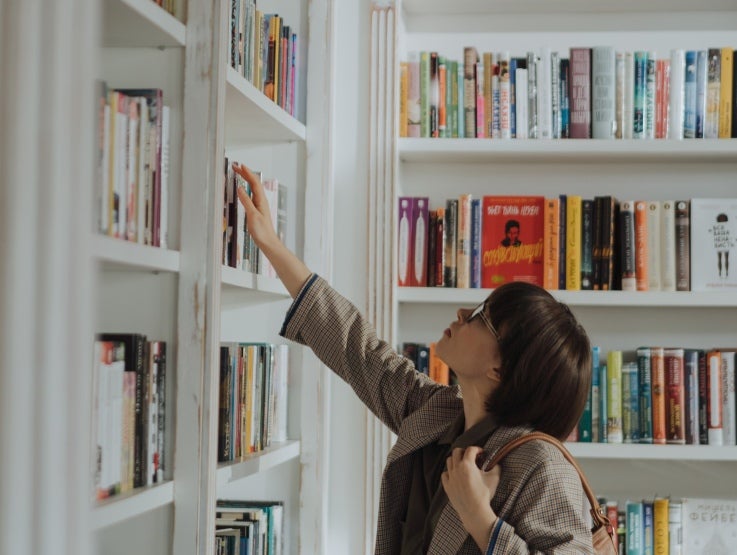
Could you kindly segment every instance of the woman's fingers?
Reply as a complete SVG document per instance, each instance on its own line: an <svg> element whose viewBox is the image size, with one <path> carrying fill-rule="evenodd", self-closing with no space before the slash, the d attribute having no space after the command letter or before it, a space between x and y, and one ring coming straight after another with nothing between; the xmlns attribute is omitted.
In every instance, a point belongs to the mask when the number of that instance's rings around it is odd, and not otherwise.
<svg viewBox="0 0 737 555"><path fill-rule="evenodd" d="M251 195L250 200L255 207L261 211L265 203L266 203L262 185L259 178L245 165L234 162L232 165L234 171L249 183L251 187ZM238 188L238 196L242 199L243 195L248 196L244 190L241 194L241 188ZM268 212L268 204L266 208Z"/></svg>

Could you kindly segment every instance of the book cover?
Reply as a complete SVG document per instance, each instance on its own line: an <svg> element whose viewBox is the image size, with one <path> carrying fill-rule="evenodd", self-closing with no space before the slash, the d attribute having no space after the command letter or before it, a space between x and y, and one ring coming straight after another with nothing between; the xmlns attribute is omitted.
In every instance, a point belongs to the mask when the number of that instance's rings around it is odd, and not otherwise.
<svg viewBox="0 0 737 555"><path fill-rule="evenodd" d="M618 221L619 227L619 247L621 279L621 291L636 291L637 277L636 273L635 236L635 220L634 201L622 201L620 205L619 217Z"/></svg>
<svg viewBox="0 0 737 555"><path fill-rule="evenodd" d="M721 52L720 70L721 68L719 103L718 113L719 117L719 124L718 134L719 138L730 138L732 133L733 92L733 49L729 47L722 47Z"/></svg>
<svg viewBox="0 0 737 555"><path fill-rule="evenodd" d="M699 434L699 351L692 349L684 349L684 406L685 438L686 444L693 445L697 445L700 443Z"/></svg>
<svg viewBox="0 0 737 555"><path fill-rule="evenodd" d="M398 266L398 286L410 286L410 270L413 262L412 251L414 243L412 240L411 233L412 222L414 218L413 213L413 203L411 197L400 197L398 201L399 205L398 218L398 258L397 262Z"/></svg>
<svg viewBox="0 0 737 555"><path fill-rule="evenodd" d="M652 401L652 379L651 368L650 349L646 347L639 347L636 352L637 360L639 409L639 443L652 444L653 440Z"/></svg>
<svg viewBox="0 0 737 555"><path fill-rule="evenodd" d="M659 201L647 201L647 247L648 289L654 291L660 290L661 286L661 247L660 235L661 231L660 227L661 209Z"/></svg>
<svg viewBox="0 0 737 555"><path fill-rule="evenodd" d="M567 195L566 218L566 240L565 244L566 252L566 290L581 290L582 264L582 232L582 197L579 195Z"/></svg>
<svg viewBox="0 0 737 555"><path fill-rule="evenodd" d="M691 289L697 291L727 289L737 289L737 267L734 262L737 243L737 199L696 198L691 200L690 242L692 246L691 253ZM730 253L732 257L733 267L730 275Z"/></svg>
<svg viewBox="0 0 737 555"><path fill-rule="evenodd" d="M592 346L592 360L591 405L591 442L600 442L601 413L600 398L601 393L600 380L600 346Z"/></svg>
<svg viewBox="0 0 737 555"><path fill-rule="evenodd" d="M636 201L634 204L634 228L635 258L636 289L639 291L645 291L649 290L649 261L648 216L647 202L643 201Z"/></svg>
<svg viewBox="0 0 737 555"><path fill-rule="evenodd" d="M735 445L737 442L737 406L735 396L735 349L725 348L720 348L721 359L722 381L722 414L723 440L725 445Z"/></svg>
<svg viewBox="0 0 737 555"><path fill-rule="evenodd" d="M559 220L559 204L560 202L558 198L549 198L545 200L544 211L544 260L543 287L549 290L553 290L558 289L559 277L559 229L560 225Z"/></svg>
<svg viewBox="0 0 737 555"><path fill-rule="evenodd" d="M481 288L481 213L482 209L481 204L481 199L473 198L471 201L471 247L470 270L470 288Z"/></svg>
<svg viewBox="0 0 737 555"><path fill-rule="evenodd" d="M684 498L682 502L683 553L690 555L726 555L734 553L734 549L737 544L737 501L733 500L692 498Z"/></svg>
<svg viewBox="0 0 737 555"><path fill-rule="evenodd" d="M467 193L459 195L458 202L457 246L457 281L456 286L459 288L470 288L470 282L471 240L471 195Z"/></svg>
<svg viewBox="0 0 737 555"><path fill-rule="evenodd" d="M669 533L668 526L669 498L657 497L653 503L653 549L654 555L669 555Z"/></svg>
<svg viewBox="0 0 737 555"><path fill-rule="evenodd" d="M683 133L683 138L696 138L696 132L697 91L697 51L691 50L685 51L684 66L684 89L683 102L684 106Z"/></svg>
<svg viewBox="0 0 737 555"><path fill-rule="evenodd" d="M444 257L444 279L445 287L457 287L457 247L458 225L458 199L446 199L445 222L444 226L445 232Z"/></svg>
<svg viewBox="0 0 737 555"><path fill-rule="evenodd" d="M482 287L493 288L510 281L525 281L543 286L543 249L544 233L543 226L544 196L484 196L482 210Z"/></svg>
<svg viewBox="0 0 737 555"><path fill-rule="evenodd" d="M622 383L621 387L622 391L622 421L623 443L639 443L640 438L639 427L639 386L638 367L636 362L624 362L621 369Z"/></svg>
<svg viewBox="0 0 737 555"><path fill-rule="evenodd" d="M612 46L594 46L591 50L591 90L592 114L591 119L592 139L614 139L616 131L615 113L616 109L615 93L616 89L616 77L615 72L616 62L615 51Z"/></svg>
<svg viewBox="0 0 737 555"><path fill-rule="evenodd" d="M410 286L416 286L423 287L427 285L427 259L428 239L429 197L412 197L412 215L410 235L412 242L412 246L410 274Z"/></svg>
<svg viewBox="0 0 737 555"><path fill-rule="evenodd" d="M626 553L629 555L638 555L644 552L644 523L643 504L639 502L626 501L626 528L627 532L626 537L627 548Z"/></svg>
<svg viewBox="0 0 737 555"><path fill-rule="evenodd" d="M666 384L664 354L664 349L661 347L652 347L650 350L650 362L652 386L652 422L653 444L665 444L667 435L666 430Z"/></svg>
<svg viewBox="0 0 737 555"><path fill-rule="evenodd" d="M707 404L708 426L708 445L723 445L723 419L722 366L721 355L718 350L709 350L706 355L707 379Z"/></svg>
<svg viewBox="0 0 737 555"><path fill-rule="evenodd" d="M670 200L666 200L661 202L661 251L661 291L676 291L676 250L675 227L675 201Z"/></svg>
<svg viewBox="0 0 737 555"><path fill-rule="evenodd" d="M581 290L593 290L594 267L593 260L594 228L594 199L583 199L581 207L581 274Z"/></svg>
<svg viewBox="0 0 737 555"><path fill-rule="evenodd" d="M676 140L684 138L685 98L685 51L682 49L671 49L668 113L668 129L667 138Z"/></svg>

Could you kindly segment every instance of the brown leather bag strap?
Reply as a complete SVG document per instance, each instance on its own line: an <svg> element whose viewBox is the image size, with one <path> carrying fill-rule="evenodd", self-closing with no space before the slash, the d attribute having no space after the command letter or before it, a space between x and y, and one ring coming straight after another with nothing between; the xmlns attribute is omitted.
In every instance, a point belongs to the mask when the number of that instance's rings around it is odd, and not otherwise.
<svg viewBox="0 0 737 555"><path fill-rule="evenodd" d="M557 447L569 463L571 463L578 473L582 486L590 504L593 517L599 522L603 524L609 524L607 517L603 514L595 495L583 472L574 458L561 442L552 436L542 432L535 431L512 440L506 444L496 453L485 467L487 471L495 466L510 452L521 445L530 441L537 440L545 441L552 444Z"/></svg>

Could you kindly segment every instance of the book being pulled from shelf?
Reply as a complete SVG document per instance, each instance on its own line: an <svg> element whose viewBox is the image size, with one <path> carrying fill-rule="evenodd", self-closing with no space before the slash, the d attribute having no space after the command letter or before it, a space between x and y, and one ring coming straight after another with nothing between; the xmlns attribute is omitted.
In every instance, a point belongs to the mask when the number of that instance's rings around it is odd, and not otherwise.
<svg viewBox="0 0 737 555"><path fill-rule="evenodd" d="M167 471L166 454L168 443L166 424L166 343L162 341L148 341L145 335L124 333L98 335L94 344L94 397L92 422L94 429L94 496L99 500L134 489L163 482Z"/></svg>

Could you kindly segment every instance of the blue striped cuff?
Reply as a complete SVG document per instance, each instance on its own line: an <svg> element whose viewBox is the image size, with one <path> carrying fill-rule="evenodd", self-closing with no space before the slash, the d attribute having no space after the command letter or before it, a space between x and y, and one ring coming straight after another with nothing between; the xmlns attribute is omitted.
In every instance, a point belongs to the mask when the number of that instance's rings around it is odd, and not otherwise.
<svg viewBox="0 0 737 555"><path fill-rule="evenodd" d="M318 278L318 274L313 273L303 286L294 300L288 311L279 334L279 335L284 337L286 333L286 330L294 314L297 310L302 300L309 289Z"/></svg>
<svg viewBox="0 0 737 555"><path fill-rule="evenodd" d="M492 555L496 544L501 526L503 522L502 518L497 518L497 522L493 530L491 538L488 549L485 555Z"/></svg>

